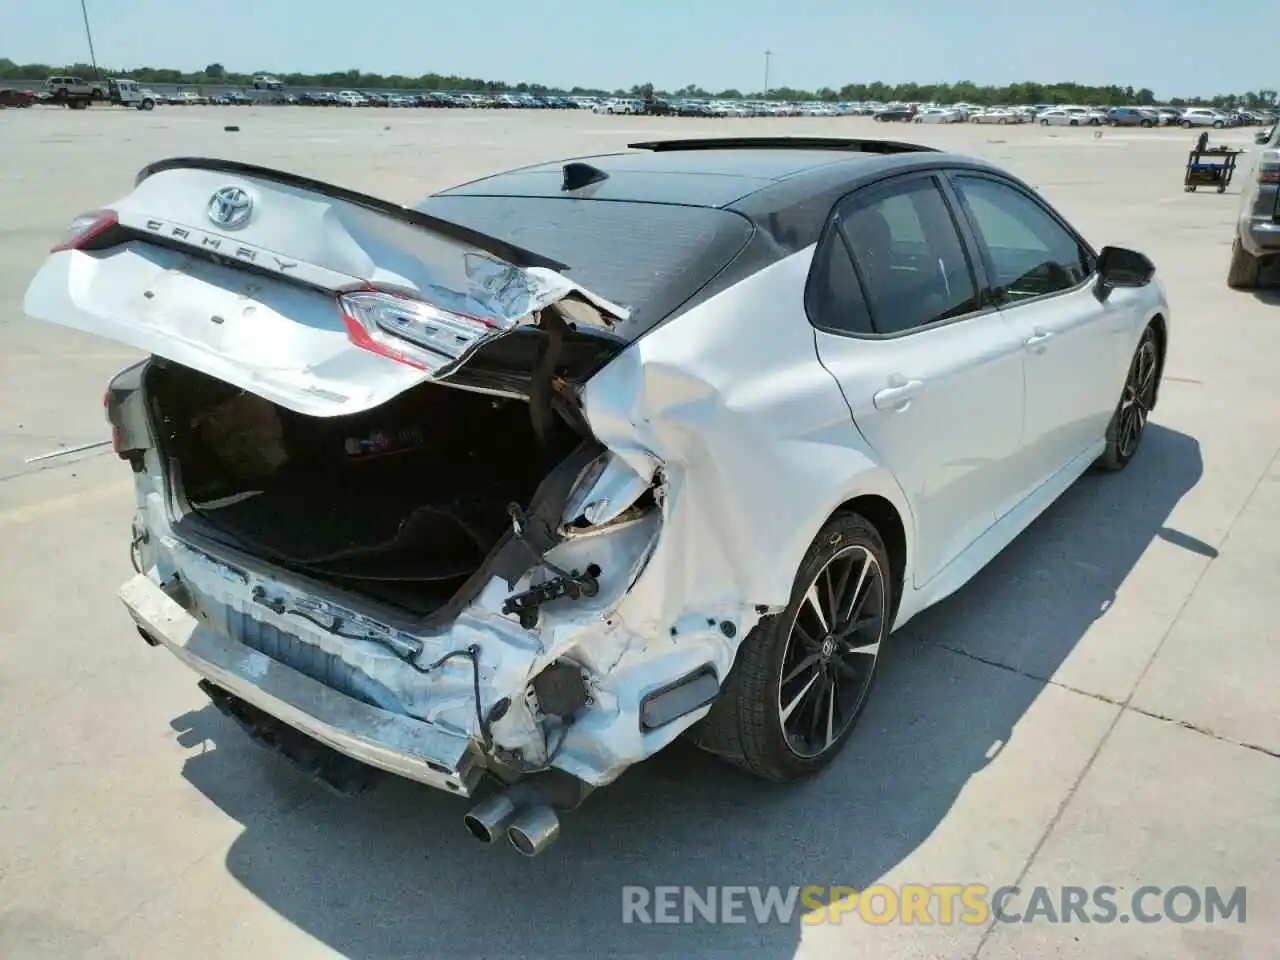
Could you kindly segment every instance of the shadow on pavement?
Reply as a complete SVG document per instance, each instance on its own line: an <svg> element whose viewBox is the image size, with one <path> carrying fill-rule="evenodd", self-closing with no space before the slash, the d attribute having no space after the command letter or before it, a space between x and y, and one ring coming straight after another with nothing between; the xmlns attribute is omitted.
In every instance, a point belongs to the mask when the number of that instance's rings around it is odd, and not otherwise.
<svg viewBox="0 0 1280 960"><path fill-rule="evenodd" d="M357 800L333 800L317 786L312 799L284 813L267 801L256 807L235 784L254 775L245 764L284 765L265 755L255 762L239 748L210 750L188 760L183 773L195 787L245 827L225 857L229 872L266 905L332 950L359 960L437 957L562 957L593 953L613 957L718 955L776 960L793 957L800 939L800 924L756 923L748 906L746 924L628 925L622 922L623 886L869 884L905 858L936 829L971 776L985 767L992 744L1009 741L1020 717L1095 619L1103 615L1128 572L1155 537L1204 555L1214 549L1164 525L1171 510L1202 476L1199 445L1188 436L1152 424L1134 464L1120 475L1087 475L961 592L896 633L875 695L846 751L821 778L790 788L755 781L681 743L641 766L564 818L561 840L543 857L526 861L505 845L481 846L462 827L463 801L391 777ZM239 742L242 733L210 707L174 720L190 737ZM1005 670L952 651L969 648L977 637Z"/></svg>

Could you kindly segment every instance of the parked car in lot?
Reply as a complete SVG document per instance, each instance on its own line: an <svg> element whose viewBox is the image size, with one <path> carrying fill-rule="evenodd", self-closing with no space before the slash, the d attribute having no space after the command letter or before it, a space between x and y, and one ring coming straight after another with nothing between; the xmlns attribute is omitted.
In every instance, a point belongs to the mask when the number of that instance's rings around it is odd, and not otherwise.
<svg viewBox="0 0 1280 960"><path fill-rule="evenodd" d="M130 465L138 500L130 545L137 573L120 592L144 639L182 659L214 703L259 740L343 790L360 785L370 765L478 801L464 820L472 835L536 855L557 837L561 812L682 736L768 780L795 781L834 761L864 710L890 633L963 585L1092 465L1119 471L1135 456L1159 391L1170 311L1151 262L1133 250L1094 247L1030 186L989 162L892 141L778 138L666 141L500 173L435 194L414 209L279 171L222 160L173 159L146 168L127 197L76 220L32 281L23 303L29 315L115 340L149 356L112 379L105 400L117 455Z"/></svg>
<svg viewBox="0 0 1280 960"><path fill-rule="evenodd" d="M1128 127L1133 126L1148 128L1160 125L1160 118L1157 112L1148 108L1134 107L1113 107L1108 110L1106 116L1106 122L1109 126L1118 127L1124 126Z"/></svg>
<svg viewBox="0 0 1280 960"><path fill-rule="evenodd" d="M1216 109L1206 108L1189 108L1183 111L1179 119L1179 123L1183 128L1202 127L1222 128L1228 126L1228 119L1226 115Z"/></svg>
<svg viewBox="0 0 1280 960"><path fill-rule="evenodd" d="M1241 197L1233 240L1227 281L1229 286L1238 289L1251 289L1257 286L1263 266L1280 259L1280 124L1276 124L1255 139L1261 149L1248 159L1248 165L1241 178Z"/></svg>
<svg viewBox="0 0 1280 960"><path fill-rule="evenodd" d="M363 94L350 90L342 90L336 96L336 103L341 106L348 107L367 106L367 100Z"/></svg>
<svg viewBox="0 0 1280 960"><path fill-rule="evenodd" d="M913 120L916 112L911 107L903 105L889 105L874 112L873 119L878 122L909 122Z"/></svg>
<svg viewBox="0 0 1280 960"><path fill-rule="evenodd" d="M1025 117L1021 114L1006 108L993 108L980 111L970 117L970 122L984 124L1013 124L1025 122Z"/></svg>
<svg viewBox="0 0 1280 960"><path fill-rule="evenodd" d="M913 118L913 122L928 124L965 122L966 115L955 109L938 107L919 109Z"/></svg>
<svg viewBox="0 0 1280 960"><path fill-rule="evenodd" d="M0 92L0 106L5 107L23 108L29 107L37 101L36 95L33 91L8 88L2 88Z"/></svg>
<svg viewBox="0 0 1280 960"><path fill-rule="evenodd" d="M1088 125L1088 117L1082 113L1062 108L1052 108L1039 113L1036 118L1037 122L1043 126L1077 126Z"/></svg>

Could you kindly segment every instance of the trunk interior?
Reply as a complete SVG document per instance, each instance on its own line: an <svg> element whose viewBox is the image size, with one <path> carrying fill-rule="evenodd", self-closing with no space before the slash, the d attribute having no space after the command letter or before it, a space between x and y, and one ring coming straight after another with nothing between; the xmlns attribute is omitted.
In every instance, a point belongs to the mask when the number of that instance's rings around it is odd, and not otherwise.
<svg viewBox="0 0 1280 960"><path fill-rule="evenodd" d="M527 403L430 384L420 386L365 414L321 419L298 414L194 370L153 360L147 386L162 448L203 531L272 563L358 591L423 617L445 605L481 564L511 525L508 504L526 507L541 482L584 438L556 416L543 443L534 432Z"/></svg>

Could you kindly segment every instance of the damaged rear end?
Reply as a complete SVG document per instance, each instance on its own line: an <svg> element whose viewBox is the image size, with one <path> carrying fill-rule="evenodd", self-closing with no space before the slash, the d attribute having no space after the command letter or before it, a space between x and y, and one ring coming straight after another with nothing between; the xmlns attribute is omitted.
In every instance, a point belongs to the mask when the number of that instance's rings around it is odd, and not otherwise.
<svg viewBox="0 0 1280 960"><path fill-rule="evenodd" d="M663 746L703 713L718 689L725 651L655 635L660 619L638 599L624 603L659 542L664 510L662 463L641 451L613 452L591 434L580 388L628 344L617 332L628 311L568 280L553 261L444 221L341 189L265 169L220 161L176 160L145 169L127 198L78 220L35 278L24 301L29 315L110 338L151 355L114 378L105 399L116 451L133 469L138 500L131 545L136 574L120 592L147 642L165 646L191 667L214 702L254 736L335 786L350 787L363 764L469 797L486 778L520 787L477 806L467 825L482 840L508 834L521 853L538 853L558 831L552 807L567 807Z"/></svg>

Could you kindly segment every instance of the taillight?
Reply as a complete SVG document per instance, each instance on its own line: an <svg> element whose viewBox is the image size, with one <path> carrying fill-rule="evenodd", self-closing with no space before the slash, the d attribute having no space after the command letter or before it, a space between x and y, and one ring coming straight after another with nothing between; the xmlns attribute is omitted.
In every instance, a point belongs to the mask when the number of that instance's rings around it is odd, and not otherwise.
<svg viewBox="0 0 1280 960"><path fill-rule="evenodd" d="M1280 163L1272 162L1264 162L1259 165L1259 182L1265 184L1280 184Z"/></svg>
<svg viewBox="0 0 1280 960"><path fill-rule="evenodd" d="M425 371L434 372L457 360L489 335L508 326L496 321L446 311L424 301L401 294L378 290L362 290L340 295L338 303L351 342L357 347Z"/></svg>
<svg viewBox="0 0 1280 960"><path fill-rule="evenodd" d="M120 429L113 415L113 394L109 388L103 395L103 407L111 432L111 443L113 451L117 456L121 456L121 440Z"/></svg>
<svg viewBox="0 0 1280 960"><path fill-rule="evenodd" d="M51 253L84 248L94 240L119 223L116 211L108 209L103 209L82 214L74 218L60 242L51 248Z"/></svg>

